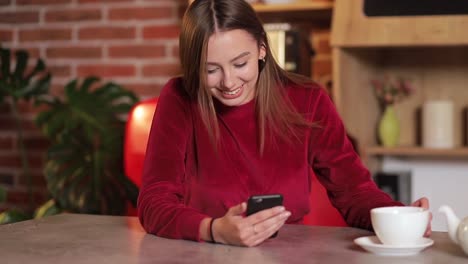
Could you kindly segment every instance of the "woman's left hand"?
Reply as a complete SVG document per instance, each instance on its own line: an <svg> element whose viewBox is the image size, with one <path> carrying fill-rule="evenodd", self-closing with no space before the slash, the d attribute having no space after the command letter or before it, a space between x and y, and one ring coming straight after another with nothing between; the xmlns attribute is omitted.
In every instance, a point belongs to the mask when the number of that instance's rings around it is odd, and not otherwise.
<svg viewBox="0 0 468 264"><path fill-rule="evenodd" d="M411 206L421 207L425 209L429 209L429 201L426 197L422 197L411 204ZM429 237L431 234L431 228L432 214L430 211L429 214L430 216L427 228L424 235L425 237Z"/></svg>

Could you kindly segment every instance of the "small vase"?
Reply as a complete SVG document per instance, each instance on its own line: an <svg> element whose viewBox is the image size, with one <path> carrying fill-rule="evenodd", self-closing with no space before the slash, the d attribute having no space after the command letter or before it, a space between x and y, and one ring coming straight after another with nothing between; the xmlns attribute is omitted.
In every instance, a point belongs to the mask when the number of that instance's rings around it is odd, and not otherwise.
<svg viewBox="0 0 468 264"><path fill-rule="evenodd" d="M400 128L399 121L396 115L395 108L391 105L386 105L384 112L379 123L378 130L378 134L380 142L384 147L393 147L397 145L399 140L399 136Z"/></svg>

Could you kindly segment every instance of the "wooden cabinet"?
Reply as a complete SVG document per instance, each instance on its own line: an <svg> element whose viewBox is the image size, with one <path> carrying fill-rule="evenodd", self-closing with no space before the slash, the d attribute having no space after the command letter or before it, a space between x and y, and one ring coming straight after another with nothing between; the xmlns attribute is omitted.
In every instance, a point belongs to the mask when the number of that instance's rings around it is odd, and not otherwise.
<svg viewBox="0 0 468 264"><path fill-rule="evenodd" d="M335 102L349 132L358 139L361 152L370 160L375 156L388 155L453 158L468 157L468 149L464 144L465 131L462 110L468 106L468 47L468 34L463 32L468 24L468 16L457 15L447 16L381 17L366 17L362 11L364 0L336 0L332 28L333 68L333 78ZM384 74L400 76L412 79L416 89L415 93L395 106L401 123L400 147L390 148L379 147L376 138L376 126L381 113L369 81ZM441 150L422 149L418 141L421 135L418 114L424 100L447 99L453 101L455 106L455 149Z"/></svg>

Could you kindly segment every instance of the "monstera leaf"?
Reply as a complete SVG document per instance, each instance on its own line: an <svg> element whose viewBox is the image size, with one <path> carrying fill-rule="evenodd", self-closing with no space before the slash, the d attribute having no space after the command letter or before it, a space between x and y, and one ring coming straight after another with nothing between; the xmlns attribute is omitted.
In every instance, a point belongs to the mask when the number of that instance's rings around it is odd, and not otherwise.
<svg viewBox="0 0 468 264"><path fill-rule="evenodd" d="M16 64L13 70L12 68L11 61L13 61L10 49L0 48L1 71L0 74L0 103L7 97L10 96L14 101L35 99L48 93L51 79L51 74L45 71L46 67L44 62L42 59L38 59L34 67L29 71L27 67L29 63L29 53L25 50L19 50L15 52L15 58Z"/></svg>
<svg viewBox="0 0 468 264"><path fill-rule="evenodd" d="M32 68L28 67L29 63L29 53L25 50L18 50L13 57L10 49L0 48L0 104L7 102L10 103L13 117L15 121L18 138L18 143L21 159L23 172L27 179L29 202L29 208L30 212L23 213L18 211L4 212L0 218L0 223L8 222L27 219L29 214L32 213L33 207L32 184L27 155L27 151L24 144L23 130L21 124L21 117L18 113L18 103L20 100L27 101L33 101L37 102L42 97L48 94L51 78L51 74L46 71L45 63L39 58ZM14 60L15 65L11 64Z"/></svg>
<svg viewBox="0 0 468 264"><path fill-rule="evenodd" d="M95 77L88 77L81 83L77 80L70 81L65 87L65 100L55 99L41 102L48 105L50 109L39 114L36 121L51 142L51 146L48 150L48 154L45 172L49 191L59 207L68 211L82 213L118 215L124 213L126 201L131 201L135 206L138 193L137 187L123 174L123 145L125 121L121 119L121 115L127 114L131 108L138 100L133 93L114 83L109 83L99 86L99 79Z"/></svg>

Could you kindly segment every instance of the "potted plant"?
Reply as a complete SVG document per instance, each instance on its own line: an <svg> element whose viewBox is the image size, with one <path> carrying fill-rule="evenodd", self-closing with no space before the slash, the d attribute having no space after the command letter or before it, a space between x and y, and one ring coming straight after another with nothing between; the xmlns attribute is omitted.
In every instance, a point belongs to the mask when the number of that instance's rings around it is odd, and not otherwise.
<svg viewBox="0 0 468 264"><path fill-rule="evenodd" d="M0 76L0 104L5 103L9 103L15 121L18 138L18 142L23 173L26 177L27 182L29 207L26 213L18 210L9 210L0 214L0 224L5 223L19 221L32 218L33 204L33 197L31 176L29 168L27 153L24 142L23 130L21 126L21 117L18 112L18 104L21 100L28 102L32 101L35 102L48 93L51 79L51 74L47 72L45 62L39 58L33 68L28 68L29 62L29 53L25 50L19 50L15 52L14 58L10 49L0 48L0 59L1 63ZM6 201L6 190L0 186L0 202ZM14 66L10 64L13 60L17 63Z"/></svg>
<svg viewBox="0 0 468 264"><path fill-rule="evenodd" d="M129 200L135 207L139 189L125 176L123 168L123 145L125 126L125 122L122 118L138 100L134 93L112 82L101 84L97 77L87 77L81 82L77 79L73 80L66 85L64 98L50 98L40 102L48 106L48 110L41 112L37 117L36 121L50 141L51 145L47 152L47 159L44 171L46 177L48 189L58 208L71 212L82 213L119 215L124 214Z"/></svg>
<svg viewBox="0 0 468 264"><path fill-rule="evenodd" d="M380 107L383 109L383 114L380 119L378 126L378 137L381 144L385 147L394 147L398 145L400 129L400 125L394 107L394 105L410 95L414 89L410 81L400 77L392 77L387 75L382 79L378 79L370 80Z"/></svg>

